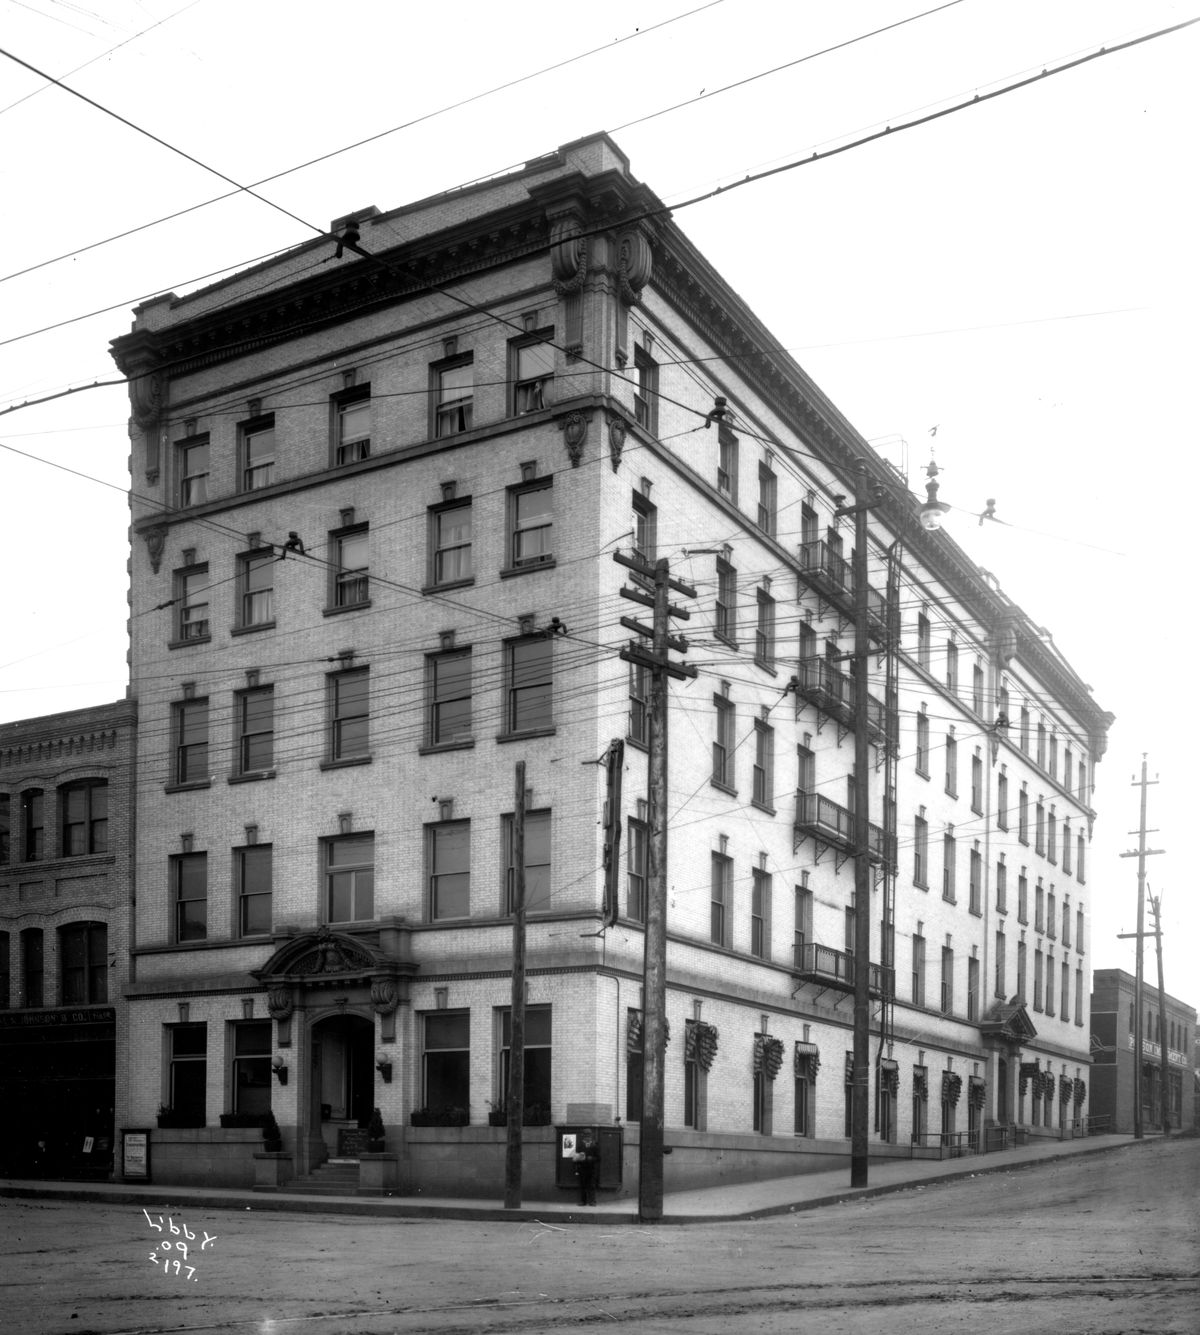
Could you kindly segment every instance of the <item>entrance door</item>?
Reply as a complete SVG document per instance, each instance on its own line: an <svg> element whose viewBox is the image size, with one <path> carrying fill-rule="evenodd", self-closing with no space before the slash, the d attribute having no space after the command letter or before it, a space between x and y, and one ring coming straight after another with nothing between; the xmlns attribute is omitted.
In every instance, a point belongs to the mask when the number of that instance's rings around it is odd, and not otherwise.
<svg viewBox="0 0 1200 1335"><path fill-rule="evenodd" d="M1008 1087L1008 1061L1001 1056L997 1062L997 1091L995 1105L995 1116L997 1123L1006 1124L1010 1121Z"/></svg>
<svg viewBox="0 0 1200 1335"><path fill-rule="evenodd" d="M346 1015L330 1017L315 1024L312 1029L313 1083L310 1117L313 1135L323 1140L328 1154L335 1155L339 1152L338 1135L339 1130L367 1126L373 1107L374 1075L373 1065L374 1029L372 1022L359 1016Z"/></svg>

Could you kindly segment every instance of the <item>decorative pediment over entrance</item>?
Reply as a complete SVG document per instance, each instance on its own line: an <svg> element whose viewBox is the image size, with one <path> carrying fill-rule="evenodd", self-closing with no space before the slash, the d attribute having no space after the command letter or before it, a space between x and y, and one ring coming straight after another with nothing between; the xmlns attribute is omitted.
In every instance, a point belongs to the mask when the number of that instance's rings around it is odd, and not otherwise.
<svg viewBox="0 0 1200 1335"><path fill-rule="evenodd" d="M1007 1002L996 1002L985 1015L980 1026L983 1036L1007 1040L1016 1043L1024 1042L1036 1037L1037 1031L1030 1018L1023 1002L1014 1000Z"/></svg>
<svg viewBox="0 0 1200 1335"><path fill-rule="evenodd" d="M318 981L329 975L362 975L395 965L397 961L389 960L376 948L356 938L323 926L314 932L306 933L287 942L259 969L253 971L255 977L264 982L309 980Z"/></svg>

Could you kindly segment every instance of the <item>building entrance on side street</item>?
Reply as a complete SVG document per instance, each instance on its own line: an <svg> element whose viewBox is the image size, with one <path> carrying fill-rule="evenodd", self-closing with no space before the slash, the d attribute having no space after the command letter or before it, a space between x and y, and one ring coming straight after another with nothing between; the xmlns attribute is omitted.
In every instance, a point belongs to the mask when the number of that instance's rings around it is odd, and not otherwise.
<svg viewBox="0 0 1200 1335"><path fill-rule="evenodd" d="M367 1126L373 1107L375 1030L371 1021L357 1015L340 1015L324 1019L313 1025L310 1036L313 1074L310 1114L311 1134L322 1139L328 1157L356 1154L357 1136L347 1134Z"/></svg>

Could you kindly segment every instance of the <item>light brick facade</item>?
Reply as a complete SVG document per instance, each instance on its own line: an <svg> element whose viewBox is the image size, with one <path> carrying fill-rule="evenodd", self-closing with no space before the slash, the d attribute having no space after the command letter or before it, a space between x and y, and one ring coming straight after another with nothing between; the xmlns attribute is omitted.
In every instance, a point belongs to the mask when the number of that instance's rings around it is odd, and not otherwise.
<svg viewBox="0 0 1200 1335"><path fill-rule="evenodd" d="M697 679L670 688L667 1126L669 1183L802 1170L846 1151L844 1057L852 1042L844 972L854 860L799 787L845 811L854 750L846 716L811 661L851 646L832 513L863 456L886 496L871 518L871 584L892 598L867 685L891 718L875 738L870 813L887 830L876 878L872 958L887 902L896 928L894 1004L876 1007L884 1087L873 1148L900 1153L912 1135L914 1065L930 1072L929 1132L939 1136L941 1072L964 1077L955 1131L967 1132L967 1076L984 1092L970 1129L1018 1121L1017 1062L1086 1066L1086 1014L1066 1020L1014 1003L1017 936L1039 939L1015 914L1017 863L1067 893L1067 870L999 828L998 775L1053 805L1057 831L1090 837L1090 779L1109 722L1070 669L947 537L921 531L912 494L773 341L601 136L570 145L502 180L358 220L363 256L319 241L192 296L148 302L113 352L132 385L134 512L132 667L141 716L136 973L129 995L139 1063L131 1091L135 1117L152 1118L182 1080L189 1111L159 1131L158 1165L179 1179L251 1181L253 1137L218 1120L258 1101L268 1058L270 1102L298 1171L312 1169L371 1108L379 1107L405 1189L474 1191L501 1181L504 1131L488 1126L488 1103L502 1100L501 1014L510 1002L512 929L506 910L506 818L514 809L514 762L526 762L529 870L528 1001L549 1028L548 1056L536 1057L529 1095L556 1124L627 1121L643 960L632 826L647 792L647 755L620 616L639 615L612 554L638 543L698 591L686 629ZM621 889L615 922L603 916L603 756L613 738L626 738ZM1024 703L1086 769L1083 789L1021 747L1015 721ZM924 808L937 884L913 885L913 821ZM695 1021L716 1027L719 1047L706 1074L690 1062ZM911 941L919 923L927 945L926 1003L913 1005ZM957 903L942 897L941 856L951 826L958 845ZM530 1129L535 1189L551 1191L550 1142ZM783 1041L787 1060L773 1080L755 1079L765 1036ZM248 902L247 868L270 858L269 901ZM953 996L943 1014L938 973L947 940L954 953ZM920 711L929 719L928 779L913 768ZM958 795L942 781L948 729L958 746ZM995 939L1004 923L1010 976L995 977ZM1009 866L1008 909L996 907L996 865ZM960 678L947 686L945 641L954 637ZM1086 910L1086 882L1070 875L1071 911ZM931 624L932 657L917 653L918 617ZM413 1127L420 1112L454 1121L466 1126ZM1003 689L1012 724L995 726Z"/></svg>

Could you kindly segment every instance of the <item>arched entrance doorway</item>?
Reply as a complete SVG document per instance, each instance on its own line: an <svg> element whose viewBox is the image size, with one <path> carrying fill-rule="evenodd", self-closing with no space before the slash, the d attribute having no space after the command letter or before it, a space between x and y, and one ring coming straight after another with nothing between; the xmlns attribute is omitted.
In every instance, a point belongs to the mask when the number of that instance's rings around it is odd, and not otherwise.
<svg viewBox="0 0 1200 1335"><path fill-rule="evenodd" d="M375 1026L370 1020L354 1014L339 1014L316 1021L312 1026L310 1040L312 1079L310 1089L309 1125L311 1138L323 1141L328 1156L338 1156L346 1152L347 1132L367 1126L373 1105Z"/></svg>

